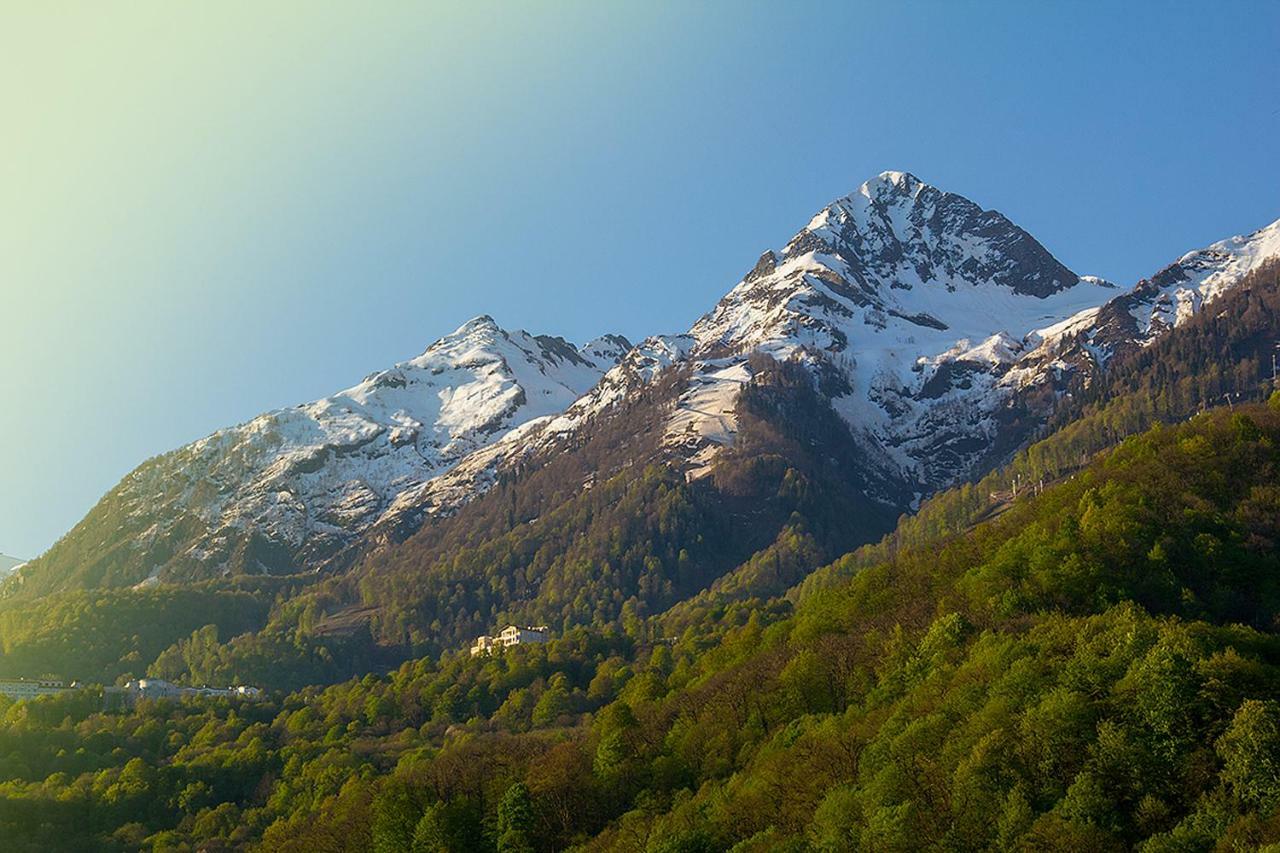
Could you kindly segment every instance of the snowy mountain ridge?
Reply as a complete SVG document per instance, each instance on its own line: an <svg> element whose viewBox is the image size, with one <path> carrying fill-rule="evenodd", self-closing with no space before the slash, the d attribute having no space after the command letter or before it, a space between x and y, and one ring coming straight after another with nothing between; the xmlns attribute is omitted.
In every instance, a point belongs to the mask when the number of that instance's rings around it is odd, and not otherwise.
<svg viewBox="0 0 1280 853"><path fill-rule="evenodd" d="M1066 268L1033 237L1002 215L901 172L885 172L823 208L779 250L765 251L746 275L685 333L649 337L635 346L613 335L576 347L558 338L503 331L489 316L475 318L413 358L323 400L265 414L140 466L104 499L106 539L88 549L92 576L142 584L239 570L276 573L321 568L349 549L398 541L431 517L447 517L520 466L578 446L613 412L664 377L675 377L657 459L698 480L737 438L735 404L759 353L806 366L819 393L847 426L862 468L860 490L895 511L907 511L925 495L988 469L1021 445L1045 419L1073 376L1091 376L1119 351L1145 346L1198 311L1268 259L1280 256L1280 223L1194 251L1128 290Z"/></svg>
<svg viewBox="0 0 1280 853"><path fill-rule="evenodd" d="M559 417L537 427L538 439L547 443L581 428L630 389L651 380L657 371L679 363L693 374L672 415L666 440L697 476L734 436L733 399L750 376L746 355L760 350L780 359L800 358L826 378L834 406L849 424L854 438L868 446L870 462L911 494L965 474L974 460L949 458L954 441L936 436L937 426L967 426L974 439L987 439L992 380L965 385L963 400L933 392L936 376L961 364L968 375L973 365L1004 369L1030 346L1030 337L1067 316L1104 302L1116 289L1099 278L1080 277L1058 262L1030 236L998 213L986 211L962 197L937 190L905 172L886 172L823 209L779 251L765 251L752 270L685 334L646 339L594 388ZM470 486L454 482L469 472L463 468L424 489L442 505L439 493L466 494ZM922 464L945 464L946 471L930 478L919 470ZM499 442L487 454L497 463L507 442Z"/></svg>
<svg viewBox="0 0 1280 853"><path fill-rule="evenodd" d="M1269 259L1280 256L1280 224L1279 220L1248 235L1235 236L1188 253L1092 313L1072 318L1090 348L1104 360L1117 352L1147 346L1169 330L1182 324L1207 304L1223 294L1247 274Z"/></svg>
<svg viewBox="0 0 1280 853"><path fill-rule="evenodd" d="M578 348L560 338L505 331L488 315L475 318L429 346L420 356L371 375L353 387L314 402L265 413L244 424L219 431L137 468L107 497L130 535L128 562L145 568L143 584L240 568L253 572L289 571L324 559L372 524L400 493L446 472L460 460L524 423L560 412L593 385L631 345L622 336L605 336Z"/></svg>
<svg viewBox="0 0 1280 853"><path fill-rule="evenodd" d="M673 366L690 371L690 380L673 408L666 435L668 459L695 478L708 472L718 452L735 440L734 399L751 376L747 355L757 351L806 363L848 426L881 490L872 496L904 510L926 493L956 483L1015 446L1042 417L1074 371L1100 369L1109 356L1127 346L1148 344L1268 259L1280 254L1280 222L1246 237L1235 237L1189 254L1127 292L1100 277L1076 275L1009 219L903 172L885 172L824 208L779 251L766 251L748 274L685 334L649 337L623 358L596 387L558 416L526 425L518 435L498 441L447 474L402 494L388 514L447 514L481 491L516 460L569 443L629 393ZM1159 319L1172 301L1185 307L1167 322ZM1113 322L1122 313L1129 325Z"/></svg>

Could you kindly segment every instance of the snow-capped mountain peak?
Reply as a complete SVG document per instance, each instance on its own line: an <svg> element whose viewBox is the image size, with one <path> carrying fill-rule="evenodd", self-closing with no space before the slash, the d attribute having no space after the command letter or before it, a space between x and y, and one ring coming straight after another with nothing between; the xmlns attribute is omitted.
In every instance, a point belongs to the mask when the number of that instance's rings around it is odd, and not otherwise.
<svg viewBox="0 0 1280 853"><path fill-rule="evenodd" d="M825 206L787 246L783 257L788 260L809 252L832 255L844 263L854 279L863 284L881 283L905 289L929 284L949 289L965 284L995 283L1041 297L1076 284L1077 276L1053 258L1039 243L997 211L986 210L957 194L942 191L905 172L883 172L851 193Z"/></svg>
<svg viewBox="0 0 1280 853"><path fill-rule="evenodd" d="M685 335L649 338L625 357L592 392L545 426L541 441L589 428L590 419L670 366L679 365L690 377L670 419L666 436L676 459L685 458L692 477L707 470L718 449L735 441L734 399L751 376L748 356L756 351L809 364L885 487L876 497L892 502L951 484L1013 449L1045 412L1025 410L1048 405L1072 371L1114 349L1098 328L1103 317L1142 297L1146 284L1127 292L1098 277L1076 275L1004 215L937 189L906 172L884 172L824 208L779 251L766 250L743 279ZM1194 285L1206 300L1279 250L1275 225L1245 238L1234 238L1186 256L1164 278ZM466 487L453 484L452 495L466 494Z"/></svg>
<svg viewBox="0 0 1280 853"><path fill-rule="evenodd" d="M676 364L689 373L688 385L676 401L665 436L674 460L686 459L691 476L707 470L718 449L735 441L734 399L752 375L748 356L757 351L810 364L857 441L867 448L868 466L880 470L887 485L878 497L897 503L906 494L927 491L968 472L988 450L998 426L995 411L1011 392L995 388L1001 381L1020 386L1033 380L1011 372L1021 356L1043 344L1043 329L1111 298L1115 288L1100 278L1077 276L1010 220L955 194L945 193L904 172L885 172L823 208L780 251L766 250L748 273L684 335L656 336L640 343L589 393L561 415L487 451L484 465L468 465L421 490L421 498L438 512L477 488L476 471L502 465L504 456L590 428L591 419Z"/></svg>
<svg viewBox="0 0 1280 853"><path fill-rule="evenodd" d="M1138 289L1150 312L1138 310L1133 313L1140 331L1149 336L1153 327L1170 327L1176 325L1205 303L1215 298L1246 274L1266 260L1280 255L1280 220L1248 235L1235 236L1184 255L1176 262L1164 268Z"/></svg>
<svg viewBox="0 0 1280 853"><path fill-rule="evenodd" d="M561 338L505 330L486 314L472 319L421 353L332 396L260 416L145 464L124 480L82 524L104 543L90 548L71 533L65 561L81 566L84 553L101 553L102 564L83 569L113 582L206 575L213 571L289 571L320 566L354 541L376 544L412 532L425 517L448 515L492 486L503 472L516 472L620 429L603 421L638 400L657 426L639 446L696 479L711 471L721 450L738 441L737 402L744 385L757 381L758 352L808 368L815 388L847 426L860 463L859 490L898 511L907 509L922 496L990 467L1021 444L1046 417L1072 377L1089 377L1123 348L1147 345L1270 258L1280 257L1280 223L1188 253L1130 290L1071 271L1008 217L903 172L884 172L820 209L781 249L764 251L744 277L684 334L649 336L637 345L611 334L577 347Z"/></svg>
<svg viewBox="0 0 1280 853"><path fill-rule="evenodd" d="M858 193L869 197L884 192L893 192L901 194L911 194L926 186L921 180L914 175L903 171L887 170L866 181L858 188Z"/></svg>
<svg viewBox="0 0 1280 853"><path fill-rule="evenodd" d="M913 328L909 335L945 332L948 345L958 337L985 337L998 332L1030 332L1036 321L1060 318L1064 309L1100 304L1106 283L1093 277L1082 279L1051 256L1037 241L998 212L986 210L960 196L940 191L906 172L885 172L822 209L780 252L766 251L745 278L691 332L702 347L748 348L784 339L840 351L847 345L849 331L842 320L857 315L864 325L882 330L903 323Z"/></svg>
<svg viewBox="0 0 1280 853"><path fill-rule="evenodd" d="M609 334L592 340L581 346L579 350L584 356L592 358L602 363L607 362L613 364L620 360L632 348L632 344L622 335Z"/></svg>
<svg viewBox="0 0 1280 853"><path fill-rule="evenodd" d="M778 252L766 252L747 276L692 328L691 358L700 365L695 389L683 404L690 411L716 410L719 429L705 430L696 422L691 431L722 442L732 440L722 409L747 377L724 361L758 349L779 357L823 362L822 372L844 391L833 403L856 433L906 479L927 490L975 465L996 428L991 411L999 397L991 388L1018 358L1041 342L1040 329L1104 302L1116 292L1111 284L1094 277L1081 277L1060 263L1032 237L1001 214L935 188L906 172L885 172L825 207ZM963 418L940 414L945 408L966 408ZM677 417L673 423L688 434L690 417ZM957 394L973 402L967 407L954 406ZM965 433L939 442L938 432Z"/></svg>
<svg viewBox="0 0 1280 853"><path fill-rule="evenodd" d="M375 522L401 493L446 472L460 460L530 421L557 414L590 389L629 347L624 337L605 336L580 349L562 338L507 331L483 314L429 345L419 356L372 374L351 388L306 404L265 413L244 424L222 430L146 464L127 476L94 512L123 510L134 575L140 570L148 581L226 571L291 571L315 565Z"/></svg>

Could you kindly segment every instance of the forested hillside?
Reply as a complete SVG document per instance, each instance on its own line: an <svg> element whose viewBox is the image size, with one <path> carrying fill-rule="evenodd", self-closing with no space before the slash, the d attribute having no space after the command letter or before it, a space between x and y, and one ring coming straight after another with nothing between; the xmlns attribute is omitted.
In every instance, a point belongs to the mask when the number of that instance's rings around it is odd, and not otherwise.
<svg viewBox="0 0 1280 853"><path fill-rule="evenodd" d="M1188 850L1251 849L1280 840L1280 406L1279 395L1268 405L1236 406L1134 436L1038 494L1024 492L999 515L957 536L897 548L889 557L791 606L781 601L733 603L668 643L655 641L656 622L634 619L623 632L577 629L554 642L475 659L454 654L408 662L394 672L254 704L144 704L131 713L100 713L94 696L47 699L8 708L0 725L0 829L13 850L38 850L74 838L86 849L215 849L257 844L273 850L740 850L1097 849Z"/></svg>
<svg viewBox="0 0 1280 853"><path fill-rule="evenodd" d="M1165 335L1147 347L1108 364L1105 374L1088 382L1078 379L1046 428L1050 433L1090 414L1108 409L1113 432L1128 434L1134 424L1161 420L1170 423L1209 406L1228 405L1235 401L1264 399L1273 376L1273 354L1280 365L1280 260L1272 259L1242 278L1230 291L1178 327L1176 333Z"/></svg>
<svg viewBox="0 0 1280 853"><path fill-rule="evenodd" d="M761 355L752 358L754 376L735 404L740 436L705 478L690 480L668 463L660 439L679 374L673 373L611 414L585 443L513 473L445 524L429 525L400 545L353 556L354 569L335 576L235 577L176 591L166 586L62 593L30 603L20 596L0 605L0 638L6 651L3 663L15 674L46 672L108 682L125 675L153 675L196 683L246 682L284 688L341 680L362 665L454 649L506 620L550 624L559 632L572 626L628 623L656 614L718 582L736 596L780 594L814 568L891 529L894 513L865 497L859 458L845 426L822 400L803 367ZM202 604L156 615L156 604L184 596ZM232 599L244 604L237 613L223 608Z"/></svg>
<svg viewBox="0 0 1280 853"><path fill-rule="evenodd" d="M457 643L506 619L559 627L602 624L659 613L714 583L732 584L762 595L779 594L814 567L890 529L894 513L865 496L860 459L844 425L816 391L804 367L759 354L752 358L753 376L735 402L739 441L723 452L707 477L691 480L665 463L655 444L668 410L660 391L643 406L629 406L609 419L613 429L599 432L586 444L506 481L462 511L451 525L426 529L401 547L379 552L335 587L357 586L361 605L378 604L374 634L378 639L430 648L441 641Z"/></svg>
<svg viewBox="0 0 1280 853"><path fill-rule="evenodd" d="M699 359L683 351L697 335L646 341L560 419L537 421L538 441L495 440L497 464L458 462L467 499L429 507L434 480L397 492L413 500L365 520L360 536L323 533L325 559L316 565L264 560L247 532L236 560L214 575L183 575L169 539L141 536L141 499L106 503L58 552L85 585L60 587L49 571L5 584L0 599L0 676L53 676L105 685L144 675L190 684L256 684L268 689L265 701L204 700L119 706L97 688L0 707L0 834L9 849L657 851L1012 849L1240 850L1280 842L1280 400L1271 367L1280 320L1280 262L1253 262L1257 234L1189 255L1139 287L1021 344L998 337L915 371L913 391L882 370L869 396L904 432L869 430L848 419L858 359L809 344L815 304L834 330L850 318L770 255L702 322ZM550 625L553 641L471 659L466 642L507 622ZM917 501L935 487L892 462L908 444L915 455L984 477ZM1212 278L1225 290L1171 328L1158 325L1176 300L1196 300ZM733 343L740 318L790 342ZM165 576L119 550L139 537ZM374 376L358 387L396 391L398 379ZM1247 259L1249 275L1226 276Z"/></svg>
<svg viewBox="0 0 1280 853"><path fill-rule="evenodd" d="M1125 353L1108 363L1105 372L1077 376L1038 439L1019 451L1009 463L972 483L966 483L931 497L916 513L903 516L892 533L879 542L864 547L806 576L793 595L804 595L845 579L866 565L882 561L897 548L925 543L962 532L989 514L999 511L1011 497L1073 473L1100 451L1156 424L1175 424L1206 408L1266 399L1274 387L1271 356L1280 357L1280 262L1270 261L1242 279L1238 287L1149 347Z"/></svg>
<svg viewBox="0 0 1280 853"><path fill-rule="evenodd" d="M908 546L963 532L1022 494L1073 473L1100 451L1156 422L1174 423L1207 406L1262 398L1279 325L1280 222L1185 254L1130 290L1069 270L1030 234L1003 215L900 171L885 171L824 207L778 250L770 249L687 331L630 342L615 334L578 347L561 339L503 330L487 314L470 321L413 357L327 398L259 415L138 466L52 548L0 583L0 673L111 682L148 674L187 682L262 683L280 690L322 684L458 647L508 621L605 630L661 617L661 632L674 635L743 601L809 596Z"/></svg>
<svg viewBox="0 0 1280 853"><path fill-rule="evenodd" d="M445 525L428 526L400 547L351 556L357 564L349 576L238 577L191 587L76 591L0 603L0 641L4 674L51 674L110 683L120 676L151 674L187 681L267 683L284 689L340 679L371 665L454 648L503 620L598 625L662 614L668 633L715 615L730 601L778 594L797 583L793 597L831 586L902 547L960 533L1005 504L1012 495L1069 475L1105 447L1156 422L1175 423L1208 405L1258 398L1269 385L1274 329L1280 328L1280 263L1265 264L1203 312L1146 348L1116 358L1088 385L1078 385L1065 397L1046 437L982 480L941 493L904 518L886 539L812 571L891 527L886 508L863 498L859 460L830 409L796 364L755 359L755 374L734 407L741 428L737 447L722 454L711 476L691 482L666 466L659 437L671 395L684 377L674 373L617 411L583 444L514 473Z"/></svg>

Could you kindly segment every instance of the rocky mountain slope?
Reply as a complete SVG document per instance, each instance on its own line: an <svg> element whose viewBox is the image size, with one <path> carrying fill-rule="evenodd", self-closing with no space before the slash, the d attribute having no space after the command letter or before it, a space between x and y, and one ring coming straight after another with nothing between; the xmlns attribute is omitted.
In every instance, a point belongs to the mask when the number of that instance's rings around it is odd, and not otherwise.
<svg viewBox="0 0 1280 853"><path fill-rule="evenodd" d="M372 375L350 389L304 405L270 412L143 464L109 493L81 524L23 574L22 584L38 586L43 577L70 573L87 585L135 583L211 576L226 572L277 573L313 566L372 524L401 493L442 474L462 459L519 426L558 413L593 386L631 345L622 337L608 336L577 347L559 338L504 331L489 316L480 316L430 346L419 356Z"/></svg>
<svg viewBox="0 0 1280 853"><path fill-rule="evenodd" d="M1085 311L1069 320L1065 327L1076 333L1095 359L1103 361L1113 355L1146 347L1170 329L1183 324L1207 304L1226 293L1247 275L1271 259L1280 257L1280 220L1248 235L1236 236L1188 253L1097 309Z"/></svg>
<svg viewBox="0 0 1280 853"><path fill-rule="evenodd" d="M1132 296L1103 280L1074 275L1007 219L900 173L886 173L829 206L779 252L771 252L687 333L646 339L564 414L536 422L474 454L443 476L404 493L358 546L353 577L331 601L346 613L371 612L381 641L455 642L463 631L497 619L525 619L568 625L587 617L607 619L632 595L641 611L658 612L684 600L698 606L749 595L775 595L826 557L876 539L925 495L988 472L1038 433L1069 392L1079 393L1113 359L1137 344L1099 322ZM668 542L653 529L632 530L610 515L609 504L576 496L603 483L620 495L655 464L700 487L668 491L700 512L699 524L719 537L717 547L703 554L703 540ZM1195 283L1226 293L1271 253L1266 231L1188 256L1203 259ZM660 517L667 498L650 493L634 501L635 518ZM1171 326L1154 325L1144 341L1161 339ZM621 569L611 554L643 555ZM603 566L613 581L602 589L594 568ZM687 554L672 561L655 543Z"/></svg>
<svg viewBox="0 0 1280 853"><path fill-rule="evenodd" d="M1073 379L1088 378L1116 353L1146 346L1280 251L1280 223L1188 254L1130 290L1067 269L1031 236L1003 216L902 172L885 172L823 209L779 251L766 251L748 274L686 333L648 338L625 356L594 389L559 416L537 424L472 456L449 473L403 493L383 520L407 520L410 530L425 516L449 514L507 472L542 454L579 444L601 415L673 367L689 374L667 424L663 459L695 478L707 474L715 457L736 438L733 401L751 375L749 356L754 351L805 364L862 451L868 494L897 511L908 510L924 495L985 471L1009 455L1042 424Z"/></svg>
<svg viewBox="0 0 1280 853"><path fill-rule="evenodd" d="M697 481L740 436L734 402L756 373L755 353L804 367L818 394L846 426L861 490L891 516L916 506L923 496L991 469L1042 426L1065 391L1103 369L1113 355L1143 347L1202 308L1280 250L1280 223L1188 254L1130 290L1067 269L1034 238L1002 215L901 172L885 172L819 211L780 251L767 251L715 307L683 334L650 337L634 347L613 336L577 349L559 339L503 332L488 318L475 319L413 359L326 400L267 414L147 463L124 480L82 524L23 575L112 585L209 576L220 572L283 573L354 563L360 553L401 542L430 518L448 518L496 483L590 442L614 413L661 380L666 410L658 438L639 455L614 454L616 464L660 462Z"/></svg>
<svg viewBox="0 0 1280 853"><path fill-rule="evenodd" d="M447 513L537 448L573 445L596 417L675 364L690 374L665 431L668 458L697 478L734 436L733 399L751 375L747 356L756 351L805 363L865 451L872 492L887 505L903 509L921 494L968 473L988 449L997 430L996 415L1005 397L990 392L1038 330L1102 303L1117 291L1103 280L1077 276L1004 216L899 172L886 172L826 207L779 252L768 251L732 290L685 334L646 338L565 414L535 426L516 439L499 442L448 475L403 493L392 513ZM1008 384L1015 387L1033 379L1012 377Z"/></svg>

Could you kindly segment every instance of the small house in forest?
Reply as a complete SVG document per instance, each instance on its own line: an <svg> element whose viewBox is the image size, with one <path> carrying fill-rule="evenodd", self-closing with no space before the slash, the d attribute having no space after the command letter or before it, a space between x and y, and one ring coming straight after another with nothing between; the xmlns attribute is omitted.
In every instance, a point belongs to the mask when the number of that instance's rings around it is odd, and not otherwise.
<svg viewBox="0 0 1280 853"><path fill-rule="evenodd" d="M478 636L470 649L471 656L489 653L495 649L531 643L545 643L549 638L549 628L545 626L526 626L508 625L495 636L484 635Z"/></svg>

